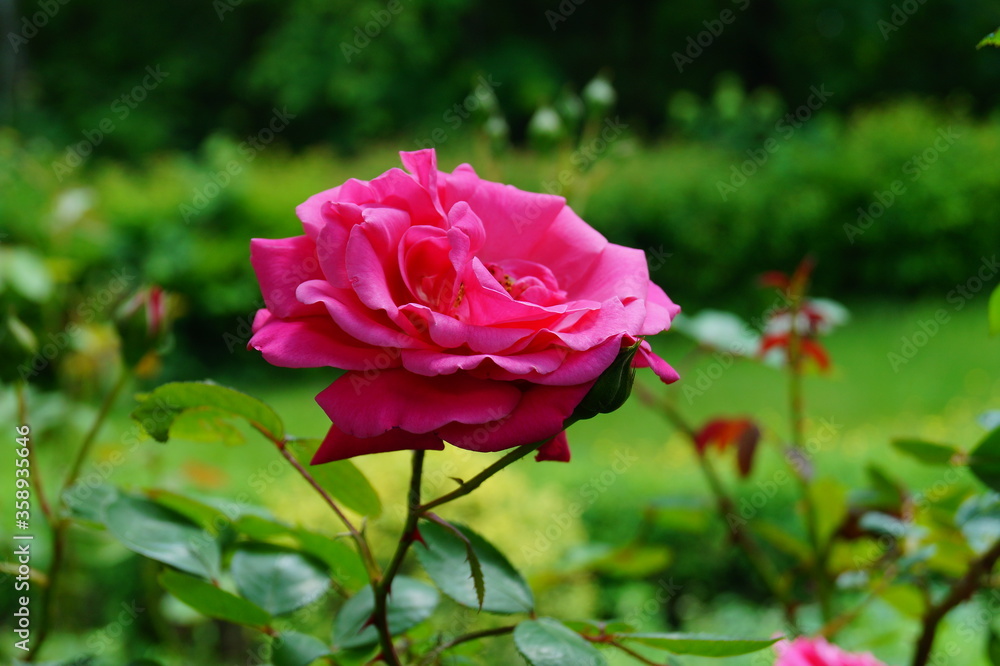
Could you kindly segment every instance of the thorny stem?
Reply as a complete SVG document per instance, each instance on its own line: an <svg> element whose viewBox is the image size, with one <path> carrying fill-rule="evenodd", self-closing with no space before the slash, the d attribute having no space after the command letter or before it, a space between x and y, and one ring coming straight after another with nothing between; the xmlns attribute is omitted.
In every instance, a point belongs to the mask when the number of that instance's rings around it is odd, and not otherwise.
<svg viewBox="0 0 1000 666"><path fill-rule="evenodd" d="M381 573L365 537L350 520L337 503L287 448L288 440L275 437L261 428L257 429L270 439L277 447L282 456L290 463L309 485L311 485L347 528L350 535L354 542L371 580L375 581L381 579Z"/></svg>
<svg viewBox="0 0 1000 666"><path fill-rule="evenodd" d="M697 455L702 471L715 498L720 518L730 528L734 541L741 547L752 567L771 592L782 604L786 618L792 627L798 627L794 612L794 601L789 595L780 581L779 576L753 536L738 521L730 521L730 517L739 515L734 502L725 489L711 461L705 455ZM697 438L697 432L669 402L663 401L661 404L663 415L694 444Z"/></svg>
<svg viewBox="0 0 1000 666"><path fill-rule="evenodd" d="M544 440L533 444L526 445L513 449L501 458L468 481L464 482L459 488L419 507L420 513L425 514L435 508L469 494L480 486L491 477L514 462L534 452L549 440Z"/></svg>
<svg viewBox="0 0 1000 666"><path fill-rule="evenodd" d="M938 627L943 618L954 608L972 596L979 587L981 579L990 572L1000 557L1000 541L996 541L989 550L971 563L965 575L951 586L947 595L936 604L929 606L923 617L921 633L917 643L912 666L926 666L930 658Z"/></svg>
<svg viewBox="0 0 1000 666"><path fill-rule="evenodd" d="M392 666L402 666L393 643L387 616L387 599L390 592L392 583L405 557L407 551L417 536L417 524L421 515L421 488L423 464L425 455L425 450L416 450L413 452L411 477L407 503L407 516L403 530L395 552L381 579L372 581L374 600L374 610L372 621L379 633L383 661Z"/></svg>

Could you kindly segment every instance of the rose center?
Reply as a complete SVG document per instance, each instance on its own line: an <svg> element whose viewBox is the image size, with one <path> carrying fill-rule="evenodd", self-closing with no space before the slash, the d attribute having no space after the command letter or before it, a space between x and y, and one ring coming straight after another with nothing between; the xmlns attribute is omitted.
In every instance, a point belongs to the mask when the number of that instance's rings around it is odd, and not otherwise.
<svg viewBox="0 0 1000 666"><path fill-rule="evenodd" d="M491 263L486 265L494 279L516 300L523 301L545 306L555 305L564 302L566 298L566 292L560 289L557 279L549 269L541 264L521 259L513 259L498 263Z"/></svg>

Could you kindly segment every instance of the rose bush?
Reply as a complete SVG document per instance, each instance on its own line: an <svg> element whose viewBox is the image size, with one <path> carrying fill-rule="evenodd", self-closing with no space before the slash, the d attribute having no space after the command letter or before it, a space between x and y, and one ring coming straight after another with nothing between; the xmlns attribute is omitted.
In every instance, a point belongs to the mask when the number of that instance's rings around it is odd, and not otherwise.
<svg viewBox="0 0 1000 666"><path fill-rule="evenodd" d="M553 438L539 450L539 459L569 460L564 425L599 377L621 353L643 337L666 331L679 308L649 279L644 252L612 244L575 214L562 197L527 192L481 178L466 164L449 173L438 171L433 149L400 154L407 172L394 168L368 182L353 180L311 197L296 209L306 234L284 239L253 239L250 256L267 306L256 314L249 347L260 351L269 363L289 367L333 367L347 371L316 397L333 424L314 460L315 464L369 453L408 449L442 449L444 441L465 449L490 452ZM677 373L642 340L633 367L650 367L665 383L677 380Z"/></svg>
<svg viewBox="0 0 1000 666"><path fill-rule="evenodd" d="M781 642L774 646L779 656L774 666L886 666L869 653L859 654L848 653L834 645L821 638L799 638L792 642Z"/></svg>

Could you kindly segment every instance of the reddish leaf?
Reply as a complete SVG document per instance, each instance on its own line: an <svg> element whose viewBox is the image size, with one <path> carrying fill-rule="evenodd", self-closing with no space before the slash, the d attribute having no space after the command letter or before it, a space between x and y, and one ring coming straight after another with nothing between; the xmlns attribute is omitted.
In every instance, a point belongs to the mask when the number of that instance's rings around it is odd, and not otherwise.
<svg viewBox="0 0 1000 666"><path fill-rule="evenodd" d="M695 443L697 451L702 454L709 445L714 443L719 450L723 451L732 445L738 443L743 446L742 441L748 430L756 431L756 440L760 435L759 430L750 419L745 418L729 419L724 418L713 420L706 424L696 436ZM756 441L752 446L756 447Z"/></svg>
<svg viewBox="0 0 1000 666"><path fill-rule="evenodd" d="M790 292L799 297L803 297L807 291L809 281L816 264L815 259L810 255L806 255L802 260L791 277L789 288Z"/></svg>
<svg viewBox="0 0 1000 666"><path fill-rule="evenodd" d="M809 338L805 338L801 340L801 349L803 357L810 357L814 360L821 371L827 371L831 365L830 359L828 354L821 344L814 340Z"/></svg>
<svg viewBox="0 0 1000 666"><path fill-rule="evenodd" d="M784 292L788 290L790 283L788 276L779 271L769 271L762 274L759 278L759 283L765 287L772 287Z"/></svg>
<svg viewBox="0 0 1000 666"><path fill-rule="evenodd" d="M760 355L762 356L767 353L770 349L778 347L787 348L790 341L790 334L786 333L781 334L764 336L761 341Z"/></svg>

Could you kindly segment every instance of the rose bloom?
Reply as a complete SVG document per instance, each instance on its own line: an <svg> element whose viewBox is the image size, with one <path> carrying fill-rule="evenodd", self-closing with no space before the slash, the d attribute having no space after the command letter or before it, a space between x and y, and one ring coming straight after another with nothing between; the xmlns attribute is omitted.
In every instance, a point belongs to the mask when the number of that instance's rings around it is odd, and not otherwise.
<svg viewBox="0 0 1000 666"><path fill-rule="evenodd" d="M799 638L792 642L781 642L774 646L779 656L774 666L886 666L869 653L859 654L848 653L820 638Z"/></svg>
<svg viewBox="0 0 1000 666"><path fill-rule="evenodd" d="M396 167L368 182L353 179L313 196L296 209L306 234L278 240L253 239L250 256L267 306L256 314L248 347L260 351L270 364L287 367L333 367L347 371L316 397L333 424L312 462L321 463L370 453L410 449L442 449L444 441L468 450L490 452L551 439L539 452L539 459L569 460L564 424L596 381L624 348L667 329L679 309L649 278L644 252L612 244L577 216L561 197L526 192L481 178L466 164L449 173L438 171L433 149L400 154L408 173ZM634 367L649 367L665 382L675 382L678 374L643 341L634 359Z"/></svg>

